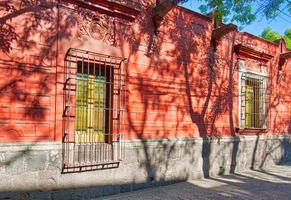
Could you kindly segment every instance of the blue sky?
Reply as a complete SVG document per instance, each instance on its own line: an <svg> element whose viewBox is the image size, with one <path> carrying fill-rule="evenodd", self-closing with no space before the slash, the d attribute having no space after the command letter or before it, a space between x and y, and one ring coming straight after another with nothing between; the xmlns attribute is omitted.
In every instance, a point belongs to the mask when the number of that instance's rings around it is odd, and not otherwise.
<svg viewBox="0 0 291 200"><path fill-rule="evenodd" d="M281 14L276 18L272 20L268 21L264 18L260 17L256 18L258 19L252 23L252 24L244 26L242 30L241 31L249 32L250 33L256 35L260 35L263 30L268 26L272 28L275 31L283 35L285 30L288 28L290 29L291 27L291 16L287 14L287 9L282 11L284 12ZM195 11L198 12L200 12L198 8L200 4L199 3L197 0L191 0L181 5L182 6Z"/></svg>

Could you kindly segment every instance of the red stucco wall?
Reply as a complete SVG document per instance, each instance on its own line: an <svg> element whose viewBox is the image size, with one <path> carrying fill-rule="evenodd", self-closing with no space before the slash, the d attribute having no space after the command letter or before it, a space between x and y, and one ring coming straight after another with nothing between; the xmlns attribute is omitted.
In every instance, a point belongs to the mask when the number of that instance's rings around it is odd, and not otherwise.
<svg viewBox="0 0 291 200"><path fill-rule="evenodd" d="M233 50L234 45L242 44L274 56L265 64L269 77L270 107L268 132L264 134L276 134L291 133L291 92L290 88L291 64L290 60L283 65L282 72L282 78L278 81L278 65L280 52L287 52L286 47L269 43L248 34L237 32L232 32L226 35L218 42L215 55L211 46L211 35L213 28L213 23L211 19L179 7L175 8L167 14L159 30L158 37L155 38L151 16L151 8L155 5L149 1L143 1L140 13L133 22L116 19L115 27L110 23L97 30L111 35L114 31L115 44L110 43L110 38L100 38L96 32L91 35L85 32L90 29L89 24L81 17L77 7L64 3L57 8L55 2L48 2L39 6L8 3L16 9L8 8L0 11L1 15L0 92L0 141L42 141L53 140L60 141L62 137L64 66L64 60L65 54L69 48L77 48L99 53L127 58L123 66L123 78L126 84L125 89L124 114L122 120L123 131L126 139L157 138L169 138L236 135L235 130L238 126L238 72L237 61L238 57ZM259 67L261 61L245 58L249 66ZM113 18L108 16L104 22L112 22Z"/></svg>

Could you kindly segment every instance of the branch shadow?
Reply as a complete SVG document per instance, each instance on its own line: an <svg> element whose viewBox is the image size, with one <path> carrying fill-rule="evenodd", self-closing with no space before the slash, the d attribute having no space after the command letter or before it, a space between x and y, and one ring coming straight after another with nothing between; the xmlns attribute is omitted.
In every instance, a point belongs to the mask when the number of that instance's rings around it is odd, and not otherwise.
<svg viewBox="0 0 291 200"><path fill-rule="evenodd" d="M181 173L169 181L167 177L173 166L173 159L183 155L192 166L198 163L190 143L186 143L182 145L178 142L170 142L171 138L178 138L182 136L187 136L191 138L198 137L202 139L201 156L202 162L201 169L202 173L200 177L210 177L211 164L219 159L219 152L213 153L211 138L220 139L220 135L225 131L233 137L230 168L230 173L235 173L237 166L237 158L241 143L235 132L234 107L235 63L233 55L233 48L236 38L235 33L229 36L227 55L230 59L224 60L221 55L224 47L219 46L217 52L212 45L209 32L213 30L212 25L207 26L200 23L194 23L192 19L179 9L174 9L164 21L157 36L153 30L153 24L150 16L153 5L147 1L143 0L141 14L136 21L138 28L134 27L117 31L118 42L125 46L129 44L128 64L125 66L127 87L127 101L125 105L129 139L133 138L141 141L143 152L136 151L136 157L140 159L139 168L145 168L147 179L142 183L133 183L121 185L106 185L81 188L65 188L62 192L67 195L81 193L86 189L96 191L98 187L108 191L107 195L152 186L170 184L191 179L193 176L182 163L179 169ZM0 49L3 56L0 60L9 63L10 78L0 85L0 93L7 97L11 107L15 108L17 104L25 105L24 110L20 117L36 124L47 119L48 106L43 104L42 97L51 92L54 78L49 75L48 67L56 67L55 65L47 66L46 61L56 59L59 50L55 46L57 42L63 38L71 37L70 31L76 24L74 17L69 16L56 20L52 14L55 5L48 1L21 0L19 5L14 5L12 1L6 1L0 4L1 11L5 10L4 15L0 17ZM42 37L46 45L38 50L35 62L22 64L18 60L12 59L13 55L17 55L17 48L24 54L37 48L37 42L33 40L33 35L39 33L44 21L49 25ZM23 27L19 31L11 22L18 17L28 13L33 15L25 20ZM23 156L30 153L31 149L26 149L5 162L5 165L11 165ZM278 146L269 148L266 144L266 153L260 168L264 165L265 161ZM13 130L18 131L14 121L5 120L8 124L4 131ZM31 79L37 83L37 87L30 87L23 89L23 83ZM252 169L255 164L255 159L259 141L257 136L254 152L252 156ZM23 137L22 133L9 135L9 140L13 141ZM151 138L169 138L164 141L158 140L153 150ZM61 191L44 191L44 195L56 195L61 195ZM227 114L227 128L220 127L218 123L224 120ZM34 141L39 141L52 138L48 136L34 137ZM291 133L291 121L289 120L288 132ZM274 101L273 108L277 105L279 96ZM37 191L24 191L25 195L36 192ZM227 67L221 68L221 64L226 64ZM36 89L32 96L30 90ZM124 33L129 31L132 35ZM124 49L123 55L127 55ZM220 174L224 174L223 168ZM220 197L219 193L213 192ZM139 68L134 66L140 64Z"/></svg>

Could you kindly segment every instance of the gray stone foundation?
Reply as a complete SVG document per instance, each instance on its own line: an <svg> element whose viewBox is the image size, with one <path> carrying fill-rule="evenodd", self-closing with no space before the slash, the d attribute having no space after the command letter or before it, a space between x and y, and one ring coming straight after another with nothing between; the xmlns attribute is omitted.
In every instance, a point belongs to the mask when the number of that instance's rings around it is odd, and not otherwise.
<svg viewBox="0 0 291 200"><path fill-rule="evenodd" d="M142 188L173 183L186 180L232 173L249 169L264 168L282 162L291 158L291 135L280 135L276 136L268 135L260 136L246 136L200 139L202 138L184 139L169 139L138 141L125 141L125 158L117 168L84 172L74 173L62 174L62 144L56 142L18 143L0 143L0 199L89 199L107 195L130 191Z"/></svg>

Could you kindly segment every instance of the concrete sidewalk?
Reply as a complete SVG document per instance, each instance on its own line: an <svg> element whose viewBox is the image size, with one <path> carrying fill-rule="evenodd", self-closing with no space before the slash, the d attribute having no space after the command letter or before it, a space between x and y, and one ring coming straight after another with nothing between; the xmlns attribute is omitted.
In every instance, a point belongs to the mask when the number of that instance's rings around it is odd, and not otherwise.
<svg viewBox="0 0 291 200"><path fill-rule="evenodd" d="M291 200L291 163L275 166L264 170L243 172L238 174L191 181L179 183L171 185L158 187L147 189L111 196L100 198L106 200L162 200L189 200L191 199L196 200L213 199L217 200L234 199L238 200L243 199L259 199L264 200L268 199L277 200Z"/></svg>

